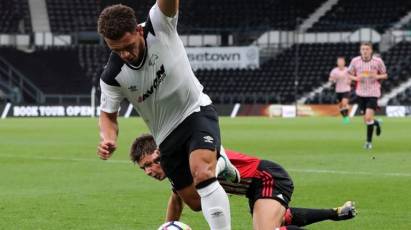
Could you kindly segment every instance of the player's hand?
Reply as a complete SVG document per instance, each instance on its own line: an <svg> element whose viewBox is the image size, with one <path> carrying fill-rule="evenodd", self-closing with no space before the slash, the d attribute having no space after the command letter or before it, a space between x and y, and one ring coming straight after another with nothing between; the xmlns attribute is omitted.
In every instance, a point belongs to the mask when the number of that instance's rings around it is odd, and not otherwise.
<svg viewBox="0 0 411 230"><path fill-rule="evenodd" d="M370 72L369 75L370 78L377 78L377 73L375 72Z"/></svg>
<svg viewBox="0 0 411 230"><path fill-rule="evenodd" d="M352 80L356 81L360 81L361 79L361 75L357 76L353 76Z"/></svg>
<svg viewBox="0 0 411 230"><path fill-rule="evenodd" d="M106 160L111 157L111 156L115 150L117 146L116 145L115 141L109 140L102 140L99 144L97 150L97 154L102 160Z"/></svg>

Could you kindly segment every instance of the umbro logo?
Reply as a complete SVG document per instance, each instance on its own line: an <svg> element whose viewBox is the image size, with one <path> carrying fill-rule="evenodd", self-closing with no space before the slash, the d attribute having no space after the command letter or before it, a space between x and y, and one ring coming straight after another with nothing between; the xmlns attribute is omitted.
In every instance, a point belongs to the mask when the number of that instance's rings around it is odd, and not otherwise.
<svg viewBox="0 0 411 230"><path fill-rule="evenodd" d="M133 85L127 88L132 92L138 91L137 86L135 85Z"/></svg>
<svg viewBox="0 0 411 230"><path fill-rule="evenodd" d="M218 217L223 215L223 212L221 211L216 211L212 213L211 212L211 216L214 218Z"/></svg>
<svg viewBox="0 0 411 230"><path fill-rule="evenodd" d="M213 137L209 136L205 136L203 137L204 141L204 142L213 143L213 139L214 141Z"/></svg>

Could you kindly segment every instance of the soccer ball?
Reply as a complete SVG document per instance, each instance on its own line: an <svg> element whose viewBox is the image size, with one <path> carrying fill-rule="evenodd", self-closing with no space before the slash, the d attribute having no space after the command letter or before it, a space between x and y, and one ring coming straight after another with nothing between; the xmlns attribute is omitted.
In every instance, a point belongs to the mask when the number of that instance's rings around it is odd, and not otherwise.
<svg viewBox="0 0 411 230"><path fill-rule="evenodd" d="M189 226L181 222L177 221L173 221L165 223L158 228L158 230L192 230Z"/></svg>

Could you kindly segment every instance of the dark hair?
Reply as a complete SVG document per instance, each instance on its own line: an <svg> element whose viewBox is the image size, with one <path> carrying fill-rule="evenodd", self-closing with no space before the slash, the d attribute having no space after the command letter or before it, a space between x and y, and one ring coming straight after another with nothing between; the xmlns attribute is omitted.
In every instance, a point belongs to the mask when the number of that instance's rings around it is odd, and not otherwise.
<svg viewBox="0 0 411 230"><path fill-rule="evenodd" d="M360 46L369 46L372 50L373 48L373 44L370 42L362 42Z"/></svg>
<svg viewBox="0 0 411 230"><path fill-rule="evenodd" d="M130 152L130 158L133 163L137 163L141 160L144 155L150 155L157 149L157 145L156 144L153 136L149 134L144 134L139 137L135 139L131 147Z"/></svg>
<svg viewBox="0 0 411 230"><path fill-rule="evenodd" d="M98 32L104 37L109 39L116 40L120 39L127 32L134 32L137 26L137 22L134 10L127 6L120 4L110 6L106 7L100 14L98 20Z"/></svg>

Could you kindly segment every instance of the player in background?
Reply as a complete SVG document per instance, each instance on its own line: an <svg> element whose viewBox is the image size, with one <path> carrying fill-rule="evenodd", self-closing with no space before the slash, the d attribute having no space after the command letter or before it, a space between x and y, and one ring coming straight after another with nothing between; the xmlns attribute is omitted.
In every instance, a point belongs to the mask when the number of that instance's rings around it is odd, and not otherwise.
<svg viewBox="0 0 411 230"><path fill-rule="evenodd" d="M374 115L378 105L378 99L381 95L381 81L388 78L385 65L382 59L373 55L373 50L372 43L368 42L365 42L360 45L360 56L353 58L348 68L348 73L351 79L356 82L356 93L360 110L363 115L364 113L364 121L366 125L366 142L363 148L372 149L372 139L375 126L376 128L376 134L378 137L381 133L381 129L380 122L374 119Z"/></svg>
<svg viewBox="0 0 411 230"><path fill-rule="evenodd" d="M242 180L241 184L224 181L220 181L226 191L231 194L244 195L248 198L249 202L250 210L253 216L253 225L255 230L272 230L276 228L287 230L302 229L298 226L303 226L325 220L334 220L336 221L350 219L357 215L353 202L349 201L339 208L329 209L288 208L288 204L291 199L293 188L293 184L289 175L281 166L276 163L228 150L221 147L221 152L225 151L229 159L240 172ZM130 155L131 161L139 166L147 175L159 180L164 180L166 176L159 163L160 155L160 151L155 143L154 138L150 135L143 135L135 139L130 150ZM183 201L176 192L175 194L174 189L169 199L166 217L166 222L179 220L183 209ZM187 205L194 211L200 211L201 208L198 195L193 197ZM225 171L215 172L219 175Z"/></svg>
<svg viewBox="0 0 411 230"><path fill-rule="evenodd" d="M341 114L343 118L343 122L344 124L348 124L350 120L348 115L349 111L349 102L351 87L351 79L348 74L346 65L345 58L343 57L338 57L337 60L337 67L333 68L331 72L330 71L329 81L333 82L335 85L335 91L337 96L338 104L340 111Z"/></svg>
<svg viewBox="0 0 411 230"><path fill-rule="evenodd" d="M203 214L211 230L231 230L230 209L228 197L226 193L215 177L216 164L220 151L221 144L218 117L210 99L203 91L203 87L195 76L190 65L184 46L177 32L179 0L157 0L150 10L144 24L137 24L136 16L134 10L129 7L119 4L110 6L104 9L99 16L98 23L98 31L112 52L100 78L101 96L101 111L99 122L101 140L98 146L97 154L101 159L106 160L112 155L116 148L119 129L117 119L117 115L121 101L125 98L130 102L146 124L162 152L161 165L180 197L185 201L196 195L200 195Z"/></svg>

